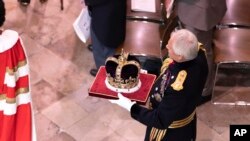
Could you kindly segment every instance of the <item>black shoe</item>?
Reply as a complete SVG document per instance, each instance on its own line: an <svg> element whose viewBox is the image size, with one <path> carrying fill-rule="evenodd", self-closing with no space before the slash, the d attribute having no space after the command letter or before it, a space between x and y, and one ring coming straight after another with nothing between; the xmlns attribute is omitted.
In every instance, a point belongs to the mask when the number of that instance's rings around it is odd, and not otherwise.
<svg viewBox="0 0 250 141"><path fill-rule="evenodd" d="M88 50L91 51L93 50L93 48L91 44L87 46Z"/></svg>
<svg viewBox="0 0 250 141"><path fill-rule="evenodd" d="M19 3L24 6L28 6L30 4L30 0L18 0Z"/></svg>
<svg viewBox="0 0 250 141"><path fill-rule="evenodd" d="M91 75L95 77L98 71L97 69L91 69L90 72Z"/></svg>

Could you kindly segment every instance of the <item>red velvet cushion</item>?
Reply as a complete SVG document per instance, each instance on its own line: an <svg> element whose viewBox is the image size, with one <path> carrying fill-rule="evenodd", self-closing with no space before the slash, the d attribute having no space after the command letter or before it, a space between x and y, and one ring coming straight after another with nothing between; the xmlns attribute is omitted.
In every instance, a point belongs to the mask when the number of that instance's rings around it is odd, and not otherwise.
<svg viewBox="0 0 250 141"><path fill-rule="evenodd" d="M91 87L89 90L89 95L92 96L110 99L114 99L118 98L117 96L117 92L115 92L107 88L105 83L106 75L106 71L104 66L101 66L99 70ZM152 74L148 74L140 73L140 74L139 78L141 82L141 86L139 90L133 93L122 93L124 96L134 101L136 101L141 104L145 104L149 95L151 89L154 82L156 78L156 76Z"/></svg>

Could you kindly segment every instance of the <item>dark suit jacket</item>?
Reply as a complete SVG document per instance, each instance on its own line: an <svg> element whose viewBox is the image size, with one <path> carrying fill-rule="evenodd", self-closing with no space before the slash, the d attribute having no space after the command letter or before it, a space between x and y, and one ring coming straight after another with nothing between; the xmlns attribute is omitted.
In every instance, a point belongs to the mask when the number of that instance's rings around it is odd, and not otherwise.
<svg viewBox="0 0 250 141"><path fill-rule="evenodd" d="M214 27L223 17L226 11L226 1L224 0L178 0L176 1L177 7L177 14L181 22L182 22L187 25L195 28L200 30L207 31Z"/></svg>
<svg viewBox="0 0 250 141"><path fill-rule="evenodd" d="M100 42L109 47L115 48L119 46L124 40L125 38L126 18L126 0L85 0L85 3L88 7L90 11L92 19L92 23L91 24L93 32L95 33Z"/></svg>

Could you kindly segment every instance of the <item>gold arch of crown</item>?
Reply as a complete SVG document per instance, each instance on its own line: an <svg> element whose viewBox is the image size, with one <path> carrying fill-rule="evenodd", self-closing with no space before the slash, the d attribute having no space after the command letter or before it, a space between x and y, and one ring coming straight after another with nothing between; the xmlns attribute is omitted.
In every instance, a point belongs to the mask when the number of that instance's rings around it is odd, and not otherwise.
<svg viewBox="0 0 250 141"><path fill-rule="evenodd" d="M127 89L129 89L135 87L139 83L139 79L140 65L137 61L131 60L132 61L127 61L129 53L127 53L122 50L121 54L118 58L118 59L114 57L108 57L106 61L106 64L108 61L112 61L117 63L118 65L116 69L115 76L115 78L113 78L108 72L107 75L108 83L112 86L116 88ZM121 78L121 76L122 68L127 65L132 65L136 66L138 70L138 74L137 78L134 78L130 77L129 79L125 79L125 80Z"/></svg>

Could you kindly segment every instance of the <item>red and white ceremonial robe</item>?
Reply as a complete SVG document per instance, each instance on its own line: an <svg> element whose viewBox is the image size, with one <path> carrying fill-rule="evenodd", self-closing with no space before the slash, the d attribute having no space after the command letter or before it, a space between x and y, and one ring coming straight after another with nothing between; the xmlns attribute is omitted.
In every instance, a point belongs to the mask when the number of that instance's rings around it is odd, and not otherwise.
<svg viewBox="0 0 250 141"><path fill-rule="evenodd" d="M31 103L31 98L29 82L29 68L24 50L21 41L17 32L10 30L4 30L0 36L0 141L35 141L36 139L35 129L34 127L32 110Z"/></svg>

